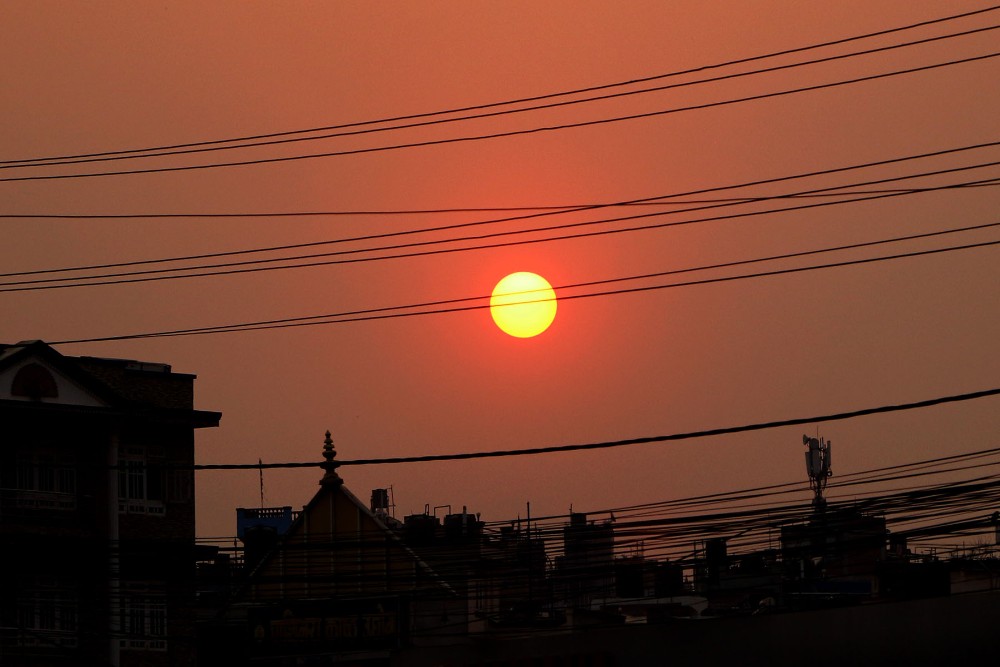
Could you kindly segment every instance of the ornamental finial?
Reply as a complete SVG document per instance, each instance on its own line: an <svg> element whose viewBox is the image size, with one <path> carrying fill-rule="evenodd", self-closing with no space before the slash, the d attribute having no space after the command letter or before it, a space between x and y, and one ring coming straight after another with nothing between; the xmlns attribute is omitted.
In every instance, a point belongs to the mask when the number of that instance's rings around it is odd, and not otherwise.
<svg viewBox="0 0 1000 667"><path fill-rule="evenodd" d="M341 478L337 475L336 470L340 464L335 461L336 453L330 431L326 430L323 449L323 455L324 461L321 466L325 472L324 476L319 483L323 484L332 483L338 484L342 483Z"/></svg>

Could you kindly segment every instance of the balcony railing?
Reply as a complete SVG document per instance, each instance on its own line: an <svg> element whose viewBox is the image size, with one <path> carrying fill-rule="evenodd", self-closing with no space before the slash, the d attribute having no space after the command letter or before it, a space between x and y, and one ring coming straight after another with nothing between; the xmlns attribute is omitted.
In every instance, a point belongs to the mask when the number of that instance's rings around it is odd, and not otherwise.
<svg viewBox="0 0 1000 667"><path fill-rule="evenodd" d="M0 504L4 509L27 510L57 510L62 511L75 510L77 506L76 494L68 493L15 489L0 489Z"/></svg>

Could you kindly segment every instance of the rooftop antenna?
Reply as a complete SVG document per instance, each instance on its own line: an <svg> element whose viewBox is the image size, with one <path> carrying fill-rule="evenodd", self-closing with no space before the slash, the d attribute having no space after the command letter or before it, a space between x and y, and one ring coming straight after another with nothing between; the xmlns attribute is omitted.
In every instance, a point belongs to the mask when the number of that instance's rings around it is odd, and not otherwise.
<svg viewBox="0 0 1000 667"><path fill-rule="evenodd" d="M812 438L807 435L803 435L803 444L809 448L805 453L806 465L810 486L814 493L813 505L818 512L826 508L826 501L823 496L823 492L826 487L828 479L832 474L831 461L831 449L832 443L826 441L822 438Z"/></svg>

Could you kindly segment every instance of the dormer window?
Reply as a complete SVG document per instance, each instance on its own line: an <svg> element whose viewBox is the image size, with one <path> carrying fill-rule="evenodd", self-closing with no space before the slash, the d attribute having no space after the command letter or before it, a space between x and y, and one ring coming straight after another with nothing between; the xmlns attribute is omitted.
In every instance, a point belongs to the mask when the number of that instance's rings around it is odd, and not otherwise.
<svg viewBox="0 0 1000 667"><path fill-rule="evenodd" d="M18 370L13 379L10 393L14 396L21 396L36 400L40 400L44 398L58 398L58 387L52 374L44 367L36 363L29 363Z"/></svg>

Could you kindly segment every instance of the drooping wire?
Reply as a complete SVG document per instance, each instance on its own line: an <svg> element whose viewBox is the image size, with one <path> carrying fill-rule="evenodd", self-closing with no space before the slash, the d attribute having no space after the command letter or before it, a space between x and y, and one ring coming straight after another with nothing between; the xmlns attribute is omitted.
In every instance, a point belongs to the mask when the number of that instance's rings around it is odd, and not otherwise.
<svg viewBox="0 0 1000 667"><path fill-rule="evenodd" d="M592 127L627 121L654 118L684 112L716 108L746 102L765 100L801 93L823 90L910 74L920 73L942 68L985 61L1000 56L1000 51L985 54L853 78L712 102L576 122L538 126L531 128L370 147L268 158L164 167L114 171L3 177L0 182L15 182L88 178L158 173L171 173L210 169L283 163L295 161L376 153L414 148L437 146L536 134L575 128Z"/></svg>
<svg viewBox="0 0 1000 667"><path fill-rule="evenodd" d="M1000 140L904 156L740 183L698 189L679 193L659 195L608 203L562 207L538 213L436 226L432 227L350 237L346 238L221 252L153 259L16 272L0 273L0 277L11 277L113 268L195 260L305 248L327 245L368 241L415 234L434 233L481 226L582 212L600 209L643 204L667 203L666 200L779 183L802 179L937 157L998 146ZM805 196L809 193L827 193L859 185L853 184L798 192L795 196ZM712 204L725 203L749 203L762 198L747 197L731 202L707 202ZM899 178L864 182L865 185L890 182ZM693 209L666 211L663 215L701 210ZM950 172L924 172L910 177L918 177ZM634 217L607 219L611 222L634 219ZM978 166L988 166L994 163L983 163ZM957 170L963 170L977 167L964 167ZM693 202L700 205L706 202Z"/></svg>
<svg viewBox="0 0 1000 667"><path fill-rule="evenodd" d="M403 121L495 108L593 92L643 83L784 56L886 35L984 14L998 10L1000 6L991 6L985 8L839 39L833 40L672 72L546 94L503 101L400 116L396 116L358 122L222 139L125 150L0 161L0 165L23 165L28 163L58 160L71 160L188 148L223 143L233 143L351 128L369 125Z"/></svg>

